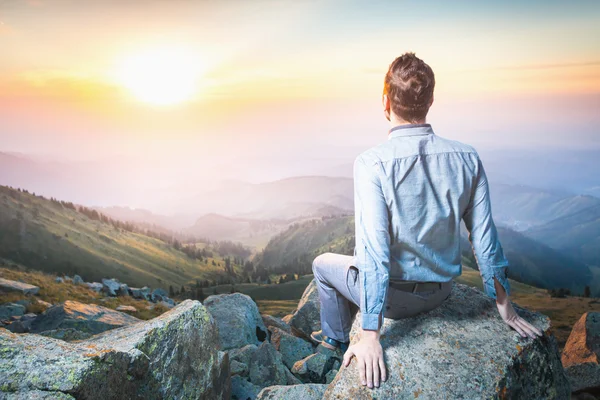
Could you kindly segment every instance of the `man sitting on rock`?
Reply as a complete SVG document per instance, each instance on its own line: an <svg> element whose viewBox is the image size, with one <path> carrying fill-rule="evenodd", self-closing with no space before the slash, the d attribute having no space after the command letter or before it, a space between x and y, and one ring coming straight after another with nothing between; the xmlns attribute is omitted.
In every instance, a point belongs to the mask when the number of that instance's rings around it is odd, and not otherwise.
<svg viewBox="0 0 600 400"><path fill-rule="evenodd" d="M425 118L432 103L435 81L432 69L410 51L395 59L385 76L382 103L385 116L391 126L386 141L363 152L354 160L355 248L353 257L329 252L315 257L312 267L317 283L321 306L321 331L313 332L312 339L330 349L340 348L344 353L344 367L355 355L362 385L372 388L387 379L380 336L383 317L395 319L411 317L438 307L450 296L453 277L461 275L460 222L464 220L484 285L484 292L495 300L502 319L523 336L542 335L541 331L517 315L509 300L510 288L507 276L508 263L503 253L492 216L487 178L479 155L472 146L437 136ZM360 340L349 347L349 333L357 306L361 312Z"/></svg>

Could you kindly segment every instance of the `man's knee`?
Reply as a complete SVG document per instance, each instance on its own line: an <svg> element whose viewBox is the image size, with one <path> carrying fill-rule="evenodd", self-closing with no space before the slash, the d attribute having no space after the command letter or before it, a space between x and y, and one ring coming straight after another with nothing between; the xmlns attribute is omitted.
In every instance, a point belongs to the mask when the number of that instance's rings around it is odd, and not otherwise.
<svg viewBox="0 0 600 400"><path fill-rule="evenodd" d="M321 268L323 264L322 261L323 257L325 253L322 254L314 258L312 264L312 268L313 274L316 279L321 280L322 277L321 272Z"/></svg>

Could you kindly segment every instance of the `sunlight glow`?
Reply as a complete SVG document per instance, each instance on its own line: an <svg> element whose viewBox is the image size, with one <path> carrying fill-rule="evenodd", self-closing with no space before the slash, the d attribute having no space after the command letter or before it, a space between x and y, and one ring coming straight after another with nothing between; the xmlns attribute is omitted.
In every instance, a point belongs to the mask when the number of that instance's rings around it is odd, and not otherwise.
<svg viewBox="0 0 600 400"><path fill-rule="evenodd" d="M116 78L120 85L124 86L138 99L144 102L156 105L174 105L192 99L198 90L198 80L203 71L198 59L190 49L173 46L164 46L160 47L153 47L126 57L117 69Z"/></svg>

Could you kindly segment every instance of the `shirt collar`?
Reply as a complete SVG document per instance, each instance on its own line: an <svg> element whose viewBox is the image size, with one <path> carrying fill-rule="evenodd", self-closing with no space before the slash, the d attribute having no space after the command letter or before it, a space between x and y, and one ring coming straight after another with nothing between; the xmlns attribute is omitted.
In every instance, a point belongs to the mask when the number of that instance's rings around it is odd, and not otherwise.
<svg viewBox="0 0 600 400"><path fill-rule="evenodd" d="M396 126L390 129L388 133L388 140L400 136L425 135L430 134L434 134L431 124L427 123L421 124L404 124Z"/></svg>

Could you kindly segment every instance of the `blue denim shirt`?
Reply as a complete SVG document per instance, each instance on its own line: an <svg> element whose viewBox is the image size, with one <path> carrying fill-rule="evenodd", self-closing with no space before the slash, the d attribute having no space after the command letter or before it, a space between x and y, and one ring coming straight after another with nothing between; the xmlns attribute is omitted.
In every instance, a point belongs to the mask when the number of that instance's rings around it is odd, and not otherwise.
<svg viewBox="0 0 600 400"><path fill-rule="evenodd" d="M435 282L448 281L461 274L460 223L464 220L484 285L484 292L491 298L496 298L493 276L511 294L506 272L508 264L503 252L492 216L487 177L476 149L466 144L440 137L434 133L430 124L407 124L392 128L388 134L388 140L359 154L353 164L356 244L354 255L359 273L362 294L360 302L363 329L376 330L381 327L389 279Z"/></svg>

